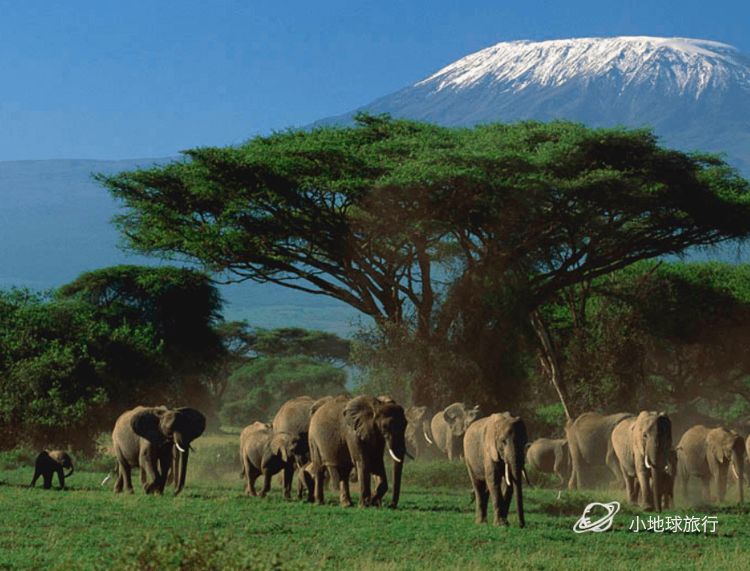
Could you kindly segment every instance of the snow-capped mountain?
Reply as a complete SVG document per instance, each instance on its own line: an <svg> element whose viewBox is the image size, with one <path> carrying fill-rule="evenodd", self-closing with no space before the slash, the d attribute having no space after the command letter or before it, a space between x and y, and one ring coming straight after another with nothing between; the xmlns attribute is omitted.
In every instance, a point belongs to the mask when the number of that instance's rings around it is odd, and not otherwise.
<svg viewBox="0 0 750 571"><path fill-rule="evenodd" d="M624 125L633 127L650 126L669 144L685 149L726 152L730 161L750 174L750 59L731 46L713 41L677 38L637 37L616 37L555 40L539 42L523 41L503 42L462 58L421 81L358 109L450 125L464 125L494 121L570 119L594 126ZM322 121L326 123L349 122L353 113Z"/></svg>

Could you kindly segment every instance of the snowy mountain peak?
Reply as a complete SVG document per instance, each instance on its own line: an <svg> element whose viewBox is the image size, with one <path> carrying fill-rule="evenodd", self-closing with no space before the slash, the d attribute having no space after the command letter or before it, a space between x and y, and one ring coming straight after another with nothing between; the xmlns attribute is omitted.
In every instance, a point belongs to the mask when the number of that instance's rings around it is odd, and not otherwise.
<svg viewBox="0 0 750 571"><path fill-rule="evenodd" d="M417 83L415 87L427 87L434 91L465 89L487 83L518 92L533 86L544 87L559 87L571 82L598 80L604 78L616 83L622 88L649 85L662 91L699 98L708 88L719 88L738 84L750 89L750 61L731 46L719 42L693 39L636 36L628 37L564 39L538 42L526 41L503 42L469 55L440 70L426 79Z"/></svg>

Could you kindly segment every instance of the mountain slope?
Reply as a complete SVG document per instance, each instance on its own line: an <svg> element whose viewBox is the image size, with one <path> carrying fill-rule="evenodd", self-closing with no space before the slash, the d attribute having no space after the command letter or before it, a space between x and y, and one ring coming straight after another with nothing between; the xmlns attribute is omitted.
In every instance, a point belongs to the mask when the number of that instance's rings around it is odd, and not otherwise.
<svg viewBox="0 0 750 571"><path fill-rule="evenodd" d="M594 126L652 126L667 144L683 149L726 152L731 162L746 172L750 172L750 59L730 46L716 42L677 38L620 37L616 38L588 38L537 42L521 41L500 43L465 57L445 67L422 81L379 99L357 110L379 113L455 126L497 121L570 119ZM319 124L349 123L353 113L324 120Z"/></svg>

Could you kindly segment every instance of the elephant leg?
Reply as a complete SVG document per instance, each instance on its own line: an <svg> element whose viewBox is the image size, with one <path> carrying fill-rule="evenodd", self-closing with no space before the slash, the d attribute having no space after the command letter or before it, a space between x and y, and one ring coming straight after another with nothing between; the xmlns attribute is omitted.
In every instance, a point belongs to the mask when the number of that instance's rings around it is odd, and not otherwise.
<svg viewBox="0 0 750 571"><path fill-rule="evenodd" d="M488 487L486 482L477 478L469 470L469 473L474 493L475 505L475 522L478 524L486 523L487 519L487 509L489 497Z"/></svg>
<svg viewBox="0 0 750 571"><path fill-rule="evenodd" d="M302 496L305 487L307 491L307 502L312 503L314 502L314 487L315 483L314 479L307 471L303 470L302 475L304 479L304 484L300 484L300 498L304 497Z"/></svg>
<svg viewBox="0 0 750 571"><path fill-rule="evenodd" d="M508 485L503 478L501 481L502 501L500 507L500 511L501 519L507 526L507 519L511 503L513 492L513 485Z"/></svg>
<svg viewBox="0 0 750 571"><path fill-rule="evenodd" d="M325 466L315 466L314 483L315 488L314 493L314 498L316 503L320 505L324 505L324 480Z"/></svg>
<svg viewBox="0 0 750 571"><path fill-rule="evenodd" d="M65 489L65 482L64 471L62 466L60 466L56 469L58 480L60 490Z"/></svg>
<svg viewBox="0 0 750 571"><path fill-rule="evenodd" d="M653 510L655 509L654 505L652 488L650 479L649 478L649 474L642 470L636 470L636 475L641 493L641 505L647 510Z"/></svg>
<svg viewBox="0 0 750 571"><path fill-rule="evenodd" d="M331 478L331 486L339 489L339 499L341 507L348 507L352 506L352 502L349 487L349 470L343 470L336 466L328 466L328 470Z"/></svg>
<svg viewBox="0 0 750 571"><path fill-rule="evenodd" d="M256 489L255 484L258 477L261 473L258 469L253 466L249 466L246 472L246 494L255 497L258 495Z"/></svg>
<svg viewBox="0 0 750 571"><path fill-rule="evenodd" d="M388 489L388 484L385 466L381 460L373 474L376 479L377 485L375 493L371 501L371 505L380 506L383 498Z"/></svg>
<svg viewBox="0 0 750 571"><path fill-rule="evenodd" d="M52 486L52 471L45 471L43 474L43 485L44 489L50 489Z"/></svg>
<svg viewBox="0 0 750 571"><path fill-rule="evenodd" d="M371 480L370 475L366 468L364 461L362 460L356 462L356 466L358 482L359 483L360 495L359 506L365 507L370 505L372 493L371 490Z"/></svg>
<svg viewBox="0 0 750 571"><path fill-rule="evenodd" d="M270 470L267 469L263 471L263 486L260 493L260 497L265 497L270 490L271 486L271 482L273 475Z"/></svg>
<svg viewBox="0 0 750 571"><path fill-rule="evenodd" d="M504 499L501 488L501 481L502 477L497 466L493 464L492 467L486 470L485 477L493 509L493 521L494 525L508 525L507 520L507 508L505 511L506 515L505 518L502 516Z"/></svg>
<svg viewBox="0 0 750 571"><path fill-rule="evenodd" d="M283 469L283 497L286 499L291 499L291 491L294 474L294 463L288 462Z"/></svg>
<svg viewBox="0 0 750 571"><path fill-rule="evenodd" d="M572 443L570 444L571 466L571 472L568 487L569 490L574 490L582 488L582 483L579 476L581 470L582 458L576 446Z"/></svg>
<svg viewBox="0 0 750 571"><path fill-rule="evenodd" d="M30 487L35 487L37 481L40 476L42 475L41 471L37 468L35 471L33 478L30 484Z"/></svg>
<svg viewBox="0 0 750 571"><path fill-rule="evenodd" d="M707 502L712 501L711 494L710 486L711 476L701 476L702 489L703 495L703 500Z"/></svg>

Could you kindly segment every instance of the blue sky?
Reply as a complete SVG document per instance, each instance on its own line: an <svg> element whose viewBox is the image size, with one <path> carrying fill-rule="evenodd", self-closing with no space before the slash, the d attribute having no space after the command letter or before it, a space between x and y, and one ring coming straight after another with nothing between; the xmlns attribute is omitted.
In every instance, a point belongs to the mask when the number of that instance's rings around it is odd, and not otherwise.
<svg viewBox="0 0 750 571"><path fill-rule="evenodd" d="M120 158L163 157L193 146L231 144L274 129L304 125L321 118L345 112L420 79L464 55L500 41L590 36L649 35L694 37L724 41L750 54L750 4L747 0L606 2L586 0L559 2L538 0L462 2L412 0L403 2L305 1L112 1L24 2L0 0L0 160L63 158Z"/></svg>

